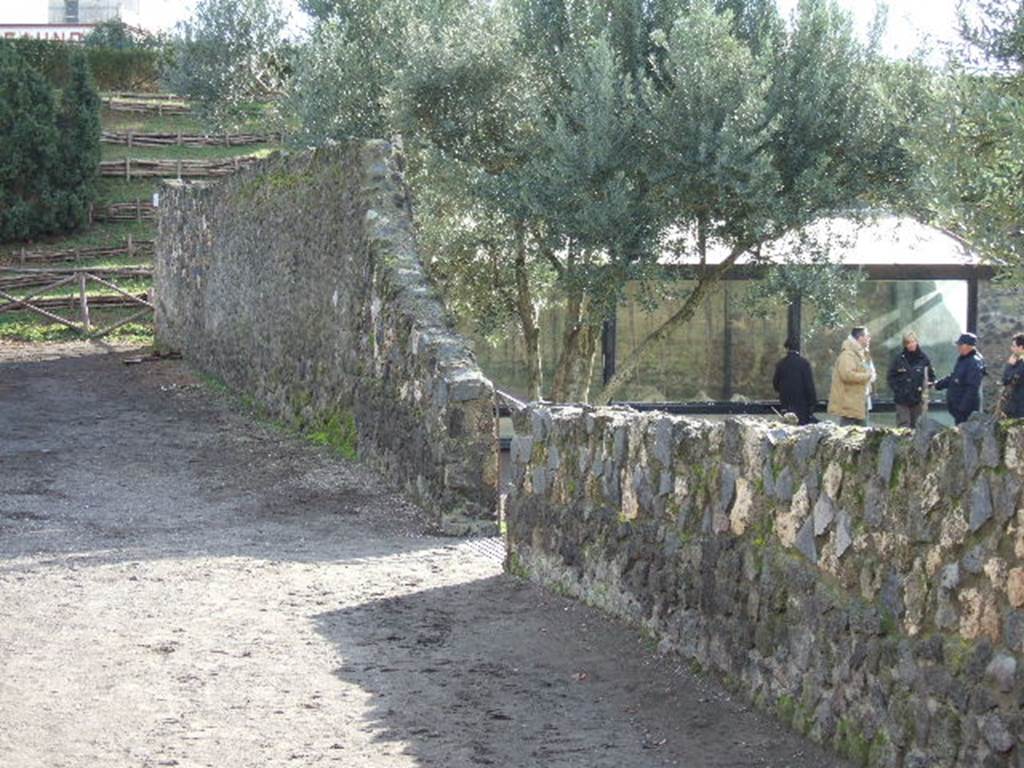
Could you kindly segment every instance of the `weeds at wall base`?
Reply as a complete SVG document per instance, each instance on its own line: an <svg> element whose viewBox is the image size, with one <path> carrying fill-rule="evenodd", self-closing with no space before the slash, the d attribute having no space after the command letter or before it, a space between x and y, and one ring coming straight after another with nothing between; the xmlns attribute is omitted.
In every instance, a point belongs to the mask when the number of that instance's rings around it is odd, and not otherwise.
<svg viewBox="0 0 1024 768"><path fill-rule="evenodd" d="M270 415L269 411L250 395L236 393L221 379L205 372L195 371L196 376L204 387L220 396L226 396L237 409L269 428L290 433L318 445L327 447L345 459L352 461L358 460L357 441L357 433L354 415L347 410L339 409L328 418L322 420L312 427L303 427L301 421L285 422Z"/></svg>

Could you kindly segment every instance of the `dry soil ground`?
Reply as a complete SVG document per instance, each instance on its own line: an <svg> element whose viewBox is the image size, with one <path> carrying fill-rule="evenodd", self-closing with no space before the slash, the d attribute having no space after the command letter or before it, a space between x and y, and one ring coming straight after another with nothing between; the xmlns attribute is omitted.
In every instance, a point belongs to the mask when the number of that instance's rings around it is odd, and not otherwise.
<svg viewBox="0 0 1024 768"><path fill-rule="evenodd" d="M659 658L640 637L589 609L502 574L500 542L450 540L431 535L421 515L368 470L248 417L226 396L201 385L180 361L124 366L124 353L85 347L41 348L0 346L0 764L3 768L125 766L244 766L451 767L642 768L657 766L831 766L840 762L786 732L673 659Z"/></svg>

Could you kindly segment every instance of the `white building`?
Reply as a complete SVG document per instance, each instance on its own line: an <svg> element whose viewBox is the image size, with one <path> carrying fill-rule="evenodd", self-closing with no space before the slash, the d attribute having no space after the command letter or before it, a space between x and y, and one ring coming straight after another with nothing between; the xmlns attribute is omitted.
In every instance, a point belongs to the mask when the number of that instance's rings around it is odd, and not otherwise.
<svg viewBox="0 0 1024 768"><path fill-rule="evenodd" d="M141 0L49 0L49 23L54 24L92 24L117 18L122 19L130 23L139 17Z"/></svg>

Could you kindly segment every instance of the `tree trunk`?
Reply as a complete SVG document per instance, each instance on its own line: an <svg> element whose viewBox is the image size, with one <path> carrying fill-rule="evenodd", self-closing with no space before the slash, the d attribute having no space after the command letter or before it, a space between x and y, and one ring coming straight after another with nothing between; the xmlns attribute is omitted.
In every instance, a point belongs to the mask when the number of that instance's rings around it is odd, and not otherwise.
<svg viewBox="0 0 1024 768"><path fill-rule="evenodd" d="M581 334L580 355L578 365L578 375L575 376L573 398L574 402L589 403L590 388L600 347L599 341L601 337L601 326L588 323Z"/></svg>
<svg viewBox="0 0 1024 768"><path fill-rule="evenodd" d="M555 373L550 398L556 402L567 402L573 400L574 384L579 372L579 361L582 353L581 344L581 335L585 332L584 322L586 311L587 300L582 291L574 289L570 294L566 303L566 315L560 353Z"/></svg>
<svg viewBox="0 0 1024 768"><path fill-rule="evenodd" d="M529 276L527 271L526 248L524 226L520 223L516 224L516 254L515 259L516 307L524 339L528 381L528 400L535 401L542 399L543 376L540 346L540 330L538 326L538 312L530 291Z"/></svg>
<svg viewBox="0 0 1024 768"><path fill-rule="evenodd" d="M634 375L645 357L657 343L663 340L677 327L689 321L724 276L729 271L746 248L736 247L721 263L699 277L697 284L680 309L671 316L659 327L647 335L626 359L617 365L615 373L595 399L596 404L606 405Z"/></svg>

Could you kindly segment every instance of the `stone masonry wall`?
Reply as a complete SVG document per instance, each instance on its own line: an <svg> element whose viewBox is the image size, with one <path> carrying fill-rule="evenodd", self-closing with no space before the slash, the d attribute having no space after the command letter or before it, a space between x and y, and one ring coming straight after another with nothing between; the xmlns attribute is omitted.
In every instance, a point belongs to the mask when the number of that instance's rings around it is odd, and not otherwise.
<svg viewBox="0 0 1024 768"><path fill-rule="evenodd" d="M955 430L927 420L916 433L817 426L799 428L741 419L715 423L625 409L532 406L516 415L511 453L514 488L507 502L510 569L598 606L651 632L664 650L678 652L711 670L798 730L862 764L906 768L969 766L1024 767L1024 502L1024 427L976 419Z"/></svg>
<svg viewBox="0 0 1024 768"><path fill-rule="evenodd" d="M279 156L210 187L167 189L162 199L155 269L157 344L180 351L200 368L251 397L272 414L303 427L329 430L343 437L355 426L358 453L435 513L442 528L452 533L495 529L497 460L493 386L480 372L466 342L458 335L422 271L416 249L400 153L390 144L378 141L342 146L294 156Z"/></svg>

